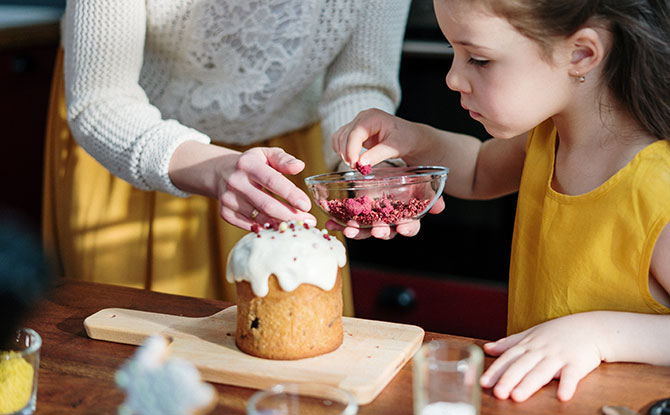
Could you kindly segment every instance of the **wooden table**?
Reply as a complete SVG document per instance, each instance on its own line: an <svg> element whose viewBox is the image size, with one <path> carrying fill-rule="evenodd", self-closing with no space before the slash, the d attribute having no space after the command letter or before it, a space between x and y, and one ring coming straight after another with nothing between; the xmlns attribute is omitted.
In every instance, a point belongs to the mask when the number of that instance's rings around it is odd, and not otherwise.
<svg viewBox="0 0 670 415"><path fill-rule="evenodd" d="M87 337L82 320L103 308L117 307L195 317L208 316L231 304L220 301L170 295L129 288L59 279L47 297L28 319L26 325L36 330L43 338L39 379L37 414L116 414L117 407L124 399L123 392L115 387L114 372L136 350L135 346L93 340ZM498 400L485 390L482 397L482 415L503 414L592 414L601 414L599 408L605 404L624 405L643 412L656 400L670 396L670 368L636 364L604 364L582 381L576 395L570 402L562 403L555 398L557 382L552 382L523 404ZM412 378L410 361L371 404L360 407L359 414L412 414ZM246 402L254 390L226 385L214 384L220 395L220 402L212 414L231 415L244 414ZM482 341L436 333L426 333L425 340L440 339L463 343L474 342L481 345ZM490 364L493 359L487 358L486 365Z"/></svg>

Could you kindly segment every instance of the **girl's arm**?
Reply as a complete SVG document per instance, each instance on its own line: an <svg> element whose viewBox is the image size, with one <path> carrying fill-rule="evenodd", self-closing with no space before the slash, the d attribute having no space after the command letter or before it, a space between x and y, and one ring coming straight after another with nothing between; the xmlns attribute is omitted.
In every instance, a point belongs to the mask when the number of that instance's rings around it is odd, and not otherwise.
<svg viewBox="0 0 670 415"><path fill-rule="evenodd" d="M670 314L647 314L611 311L595 311L570 315L545 322L520 333L515 334L484 346L486 352L499 357L482 376L481 383L483 387L493 387L493 394L500 399L510 398L516 401L524 401L555 377L560 379L557 395L560 400L566 401L572 398L580 380L598 366L602 362L635 362L670 366ZM655 245L650 267L650 275L670 295L670 223L662 232Z"/></svg>
<svg viewBox="0 0 670 415"><path fill-rule="evenodd" d="M508 139L490 139L483 142L476 137L439 130L424 124L411 122L375 109L361 112L352 122L341 127L333 136L333 148L345 162L352 166L357 163L374 165L389 158L401 157L410 165L436 165L447 166L450 170L445 191L449 195L466 199L490 199L518 191L525 154L527 134ZM360 152L363 147L369 149L362 154Z"/></svg>

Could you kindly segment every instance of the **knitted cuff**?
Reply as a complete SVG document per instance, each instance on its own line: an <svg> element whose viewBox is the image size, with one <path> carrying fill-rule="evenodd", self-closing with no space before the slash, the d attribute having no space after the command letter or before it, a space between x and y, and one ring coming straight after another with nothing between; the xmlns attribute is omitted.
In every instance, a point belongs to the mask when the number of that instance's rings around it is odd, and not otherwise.
<svg viewBox="0 0 670 415"><path fill-rule="evenodd" d="M161 128L153 132L149 133L140 158L139 170L139 174L148 189L160 191L180 197L187 197L192 194L183 191L175 186L170 179L168 173L169 165L171 158L178 146L187 141L195 141L206 144L211 142L209 137L191 128L186 127L173 120L169 120L161 124Z"/></svg>

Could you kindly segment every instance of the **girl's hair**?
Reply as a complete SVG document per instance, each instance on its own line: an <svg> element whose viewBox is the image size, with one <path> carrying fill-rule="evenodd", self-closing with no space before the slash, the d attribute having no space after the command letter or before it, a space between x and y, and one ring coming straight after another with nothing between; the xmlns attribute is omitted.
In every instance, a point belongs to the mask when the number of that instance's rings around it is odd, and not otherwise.
<svg viewBox="0 0 670 415"><path fill-rule="evenodd" d="M507 19L520 33L537 42L545 53L550 57L552 41L556 38L570 36L587 24L595 23L609 30L612 35L612 46L604 63L603 80L626 110L651 134L660 139L670 139L670 1L664 0L481 0L493 13Z"/></svg>

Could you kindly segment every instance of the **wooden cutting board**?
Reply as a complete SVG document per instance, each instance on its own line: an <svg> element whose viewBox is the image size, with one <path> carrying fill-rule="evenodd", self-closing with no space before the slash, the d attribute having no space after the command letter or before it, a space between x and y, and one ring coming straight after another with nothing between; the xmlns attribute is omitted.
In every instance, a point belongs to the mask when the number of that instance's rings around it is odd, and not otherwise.
<svg viewBox="0 0 670 415"><path fill-rule="evenodd" d="M90 338L128 344L139 345L150 335L162 334L172 339L169 349L170 356L179 357L191 362L198 368L204 380L212 382L259 389L263 389L280 382L315 382L328 384L350 391L360 405L370 404L413 355L422 343L424 330L418 326L343 317L344 342L336 351L316 357L292 361L271 360L254 357L240 351L235 345L236 307L232 306L208 317L195 318L115 308L104 309L86 318L83 323Z"/></svg>

